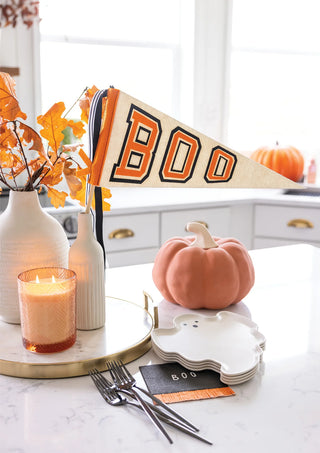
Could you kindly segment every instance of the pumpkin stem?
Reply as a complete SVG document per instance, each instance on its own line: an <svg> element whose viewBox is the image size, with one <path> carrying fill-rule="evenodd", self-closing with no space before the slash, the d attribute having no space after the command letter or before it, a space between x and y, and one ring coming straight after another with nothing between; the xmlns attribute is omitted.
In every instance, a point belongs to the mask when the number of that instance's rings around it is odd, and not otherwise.
<svg viewBox="0 0 320 453"><path fill-rule="evenodd" d="M186 229L188 231L196 234L196 239L190 245L190 246L194 247L200 247L205 249L214 248L218 247L218 245L214 240L210 234L208 230L202 223L196 222L191 222L187 224Z"/></svg>

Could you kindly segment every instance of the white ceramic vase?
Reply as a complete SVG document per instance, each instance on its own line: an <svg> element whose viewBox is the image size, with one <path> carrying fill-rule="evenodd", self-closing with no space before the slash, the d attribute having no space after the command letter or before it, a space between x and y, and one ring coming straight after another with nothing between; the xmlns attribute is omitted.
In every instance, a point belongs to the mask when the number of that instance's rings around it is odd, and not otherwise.
<svg viewBox="0 0 320 453"><path fill-rule="evenodd" d="M69 241L60 223L41 208L37 192L10 191L8 206L0 216L0 264L1 268L0 281L0 317L4 322L19 324L20 320L18 292L17 277L20 272L33 268L53 266L66 268L68 264Z"/></svg>
<svg viewBox="0 0 320 453"><path fill-rule="evenodd" d="M77 329L84 330L92 330L104 326L105 322L105 265L102 247L96 239L93 232L92 218L91 213L79 213L78 218L78 234L76 239L70 248L69 259L69 269L73 270L77 276L76 311L77 309Z"/></svg>

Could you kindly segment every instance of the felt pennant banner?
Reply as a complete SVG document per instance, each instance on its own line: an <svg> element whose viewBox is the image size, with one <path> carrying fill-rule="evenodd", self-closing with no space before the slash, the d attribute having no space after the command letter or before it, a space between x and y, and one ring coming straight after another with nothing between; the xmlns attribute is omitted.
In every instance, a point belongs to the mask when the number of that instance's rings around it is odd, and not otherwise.
<svg viewBox="0 0 320 453"><path fill-rule="evenodd" d="M110 88L97 93L107 103L101 114L101 108L90 113L93 120L98 120L100 126L99 135L95 149L92 170L89 182L94 186L107 187L124 186L157 187L252 188L296 188L301 187L292 181L240 154L136 99L114 88Z"/></svg>

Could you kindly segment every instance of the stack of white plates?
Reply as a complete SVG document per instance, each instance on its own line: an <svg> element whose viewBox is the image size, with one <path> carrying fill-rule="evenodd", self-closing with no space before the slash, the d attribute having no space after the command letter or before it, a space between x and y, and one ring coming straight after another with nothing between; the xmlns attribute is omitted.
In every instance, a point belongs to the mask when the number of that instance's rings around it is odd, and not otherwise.
<svg viewBox="0 0 320 453"><path fill-rule="evenodd" d="M188 369L195 371L210 369L220 373L220 380L227 385L233 385L240 384L252 378L257 372L266 342L265 337L259 332L256 324L246 317L227 311L222 311L211 317L191 313L178 316L174 319L174 327L169 329L154 329L151 335L154 350L159 357L166 361L175 361Z"/></svg>

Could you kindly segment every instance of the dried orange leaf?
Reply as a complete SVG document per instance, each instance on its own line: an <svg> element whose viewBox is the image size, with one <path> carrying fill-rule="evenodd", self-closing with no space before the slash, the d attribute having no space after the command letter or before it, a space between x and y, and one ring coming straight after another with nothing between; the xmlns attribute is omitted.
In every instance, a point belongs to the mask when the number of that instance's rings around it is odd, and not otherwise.
<svg viewBox="0 0 320 453"><path fill-rule="evenodd" d="M67 154L69 153L73 153L78 152L79 148L84 145L82 144L70 144L66 145L63 145L62 147L62 151Z"/></svg>
<svg viewBox="0 0 320 453"><path fill-rule="evenodd" d="M14 164L14 155L10 152L7 151L3 149L0 149L0 167L7 168L12 168Z"/></svg>
<svg viewBox="0 0 320 453"><path fill-rule="evenodd" d="M102 188L102 209L105 213L105 211L110 211L111 207L110 203L109 203L105 200L108 199L112 197L110 190L106 188Z"/></svg>
<svg viewBox="0 0 320 453"><path fill-rule="evenodd" d="M59 206L64 207L65 203L65 200L68 195L66 192L62 191L58 191L58 190L51 187L48 187L48 191L47 194L50 199L52 204L55 208L59 208Z"/></svg>
<svg viewBox="0 0 320 453"><path fill-rule="evenodd" d="M81 191L82 187L82 183L81 180L74 175L65 175L66 181L68 185L70 191L70 195L72 198L76 198L77 194L77 192Z"/></svg>
<svg viewBox="0 0 320 453"><path fill-rule="evenodd" d="M68 122L65 118L61 117L65 110L65 104L62 102L58 102L51 107L48 112L43 115L37 116L37 123L44 127L40 131L40 135L47 140L50 147L54 152L56 156L61 143L64 138L64 134L61 132L67 127Z"/></svg>
<svg viewBox="0 0 320 453"><path fill-rule="evenodd" d="M8 74L0 71L0 120L3 121L7 120L11 121L17 118L26 119L27 115L20 110L19 102L16 97L15 86L15 82L13 78Z"/></svg>
<svg viewBox="0 0 320 453"><path fill-rule="evenodd" d="M60 159L47 173L41 180L41 183L45 185L53 186L57 184L62 181L62 177L64 166L64 162Z"/></svg>
<svg viewBox="0 0 320 453"><path fill-rule="evenodd" d="M80 205L84 207L85 207L86 203L86 177L81 177L77 179L79 179L81 183L81 188L74 193L70 194L71 198L79 201Z"/></svg>
<svg viewBox="0 0 320 453"><path fill-rule="evenodd" d="M68 126L71 127L73 133L76 138L80 139L85 133L86 132L84 124L82 121L78 121L76 122L72 120L69 120L68 122Z"/></svg>
<svg viewBox="0 0 320 453"><path fill-rule="evenodd" d="M26 165L21 161L14 164L13 165L11 169L11 177L15 177L22 173L25 169L26 171Z"/></svg>
<svg viewBox="0 0 320 453"><path fill-rule="evenodd" d="M66 162L65 160L63 172L66 175L76 175L77 168L73 167L72 168L73 162L69 160L67 160Z"/></svg>
<svg viewBox="0 0 320 453"><path fill-rule="evenodd" d="M28 162L28 165L30 169L31 169L33 173L39 170L43 163L40 158L36 158Z"/></svg>
<svg viewBox="0 0 320 453"><path fill-rule="evenodd" d="M14 124L12 122L1 125L0 130L0 149L8 150L12 150L18 146L18 141L17 136L14 132L13 128Z"/></svg>
<svg viewBox="0 0 320 453"><path fill-rule="evenodd" d="M71 195L71 198L75 199L79 201L81 206L85 207L86 205L86 177L81 177L80 179L82 182L82 186L81 190L77 191L76 194ZM110 211L111 207L109 203L105 200L111 198L111 193L109 189L105 188L101 188L102 192L102 209L105 213L105 211ZM93 197L92 204L92 208L95 209L95 197Z"/></svg>
<svg viewBox="0 0 320 453"><path fill-rule="evenodd" d="M49 159L44 149L42 140L38 133L32 128L23 123L19 122L19 132L22 132L22 136L21 139L26 143L32 145L28 148L31 150L37 151L41 157L45 160L49 160Z"/></svg>
<svg viewBox="0 0 320 453"><path fill-rule="evenodd" d="M85 122L86 123L88 123L90 107L92 99L94 95L98 90L98 88L97 87L93 85L91 89L90 87L86 92L83 98L79 101L79 105L82 112L81 115L81 120Z"/></svg>

